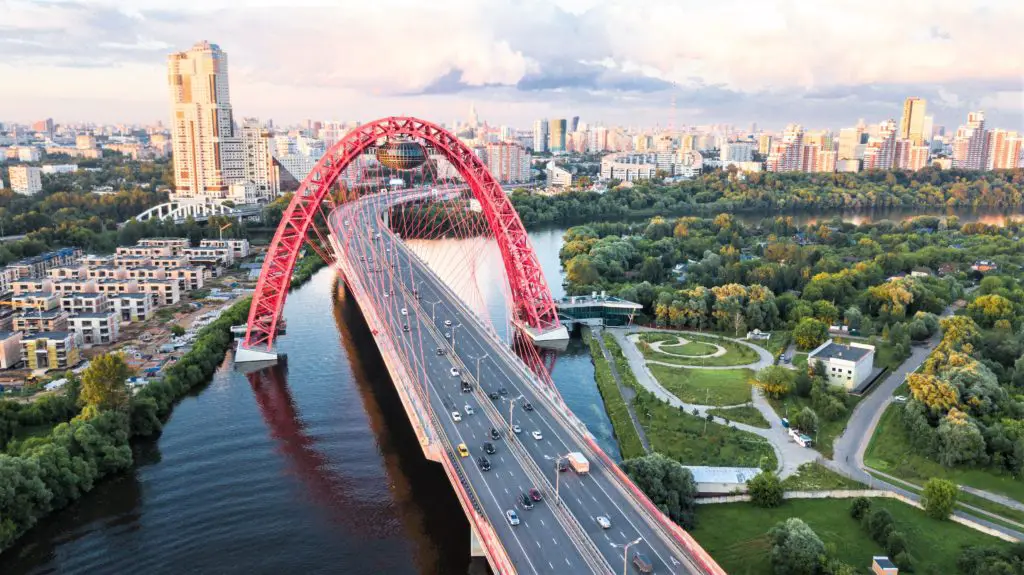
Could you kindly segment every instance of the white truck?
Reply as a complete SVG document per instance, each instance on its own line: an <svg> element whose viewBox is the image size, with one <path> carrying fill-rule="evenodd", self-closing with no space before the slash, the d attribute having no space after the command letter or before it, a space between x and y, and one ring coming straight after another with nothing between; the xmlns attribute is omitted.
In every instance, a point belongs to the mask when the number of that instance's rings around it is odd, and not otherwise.
<svg viewBox="0 0 1024 575"><path fill-rule="evenodd" d="M589 462L580 452L571 452L566 456L572 469L579 475L586 475L589 471Z"/></svg>

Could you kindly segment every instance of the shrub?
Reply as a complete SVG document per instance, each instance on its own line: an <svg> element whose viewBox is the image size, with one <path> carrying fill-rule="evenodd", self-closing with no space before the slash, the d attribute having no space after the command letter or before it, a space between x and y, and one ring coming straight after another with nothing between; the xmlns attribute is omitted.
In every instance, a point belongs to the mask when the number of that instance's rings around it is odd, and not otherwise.
<svg viewBox="0 0 1024 575"><path fill-rule="evenodd" d="M776 507L782 504L784 491L780 479L775 473L767 471L763 471L752 479L748 481L747 486L753 504L762 507L767 508Z"/></svg>
<svg viewBox="0 0 1024 575"><path fill-rule="evenodd" d="M861 520L866 513L870 511L871 503L867 497L862 496L854 499L851 505L850 511L851 517L857 520Z"/></svg>

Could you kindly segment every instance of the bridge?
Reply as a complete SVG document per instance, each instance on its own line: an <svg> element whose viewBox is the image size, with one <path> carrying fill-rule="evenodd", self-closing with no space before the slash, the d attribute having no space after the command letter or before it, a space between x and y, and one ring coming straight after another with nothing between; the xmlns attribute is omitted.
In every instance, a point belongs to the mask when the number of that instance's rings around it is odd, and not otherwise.
<svg viewBox="0 0 1024 575"><path fill-rule="evenodd" d="M199 222L208 220L211 216L222 216L234 219L244 219L260 217L263 209L263 205L242 205L233 207L217 203L180 201L171 201L151 207L133 218L139 222L151 219L168 220L180 224L185 222L189 219Z"/></svg>
<svg viewBox="0 0 1024 575"><path fill-rule="evenodd" d="M441 464L456 493L473 533L472 553L485 557L495 573L611 573L626 569L638 554L655 573L725 573L686 532L666 518L605 453L560 397L535 346L568 337L523 226L505 193L473 152L442 128L419 119L390 117L362 126L331 147L295 194L270 245L254 295L244 341L239 343L235 362L272 361L291 272L301 251L307 246L332 261L369 326L425 457ZM415 252L408 239L444 235L461 238L484 230L494 234L507 282L510 334L504 339L487 313L473 307L470 299ZM344 196L331 190L342 171L367 164L368 150L387 168L419 169L415 156L425 156L441 153L464 180L440 185L437 181L413 189ZM589 462L589 473L560 472L569 453L581 453Z"/></svg>

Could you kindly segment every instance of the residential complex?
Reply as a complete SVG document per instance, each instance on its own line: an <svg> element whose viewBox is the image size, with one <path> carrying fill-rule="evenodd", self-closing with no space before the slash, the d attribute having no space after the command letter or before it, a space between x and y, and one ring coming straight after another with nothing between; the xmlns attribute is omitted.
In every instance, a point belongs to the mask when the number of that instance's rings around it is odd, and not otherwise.
<svg viewBox="0 0 1024 575"><path fill-rule="evenodd" d="M37 167L21 165L18 165L9 167L9 174L11 189L19 194L30 195L36 194L42 190L41 169Z"/></svg>

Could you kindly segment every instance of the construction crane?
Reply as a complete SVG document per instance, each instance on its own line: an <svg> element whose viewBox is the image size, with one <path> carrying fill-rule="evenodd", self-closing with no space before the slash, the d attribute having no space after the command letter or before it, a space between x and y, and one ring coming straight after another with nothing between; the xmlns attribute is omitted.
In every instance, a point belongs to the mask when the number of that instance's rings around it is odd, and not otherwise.
<svg viewBox="0 0 1024 575"><path fill-rule="evenodd" d="M223 241L223 231L233 225L230 221L219 228L219 239Z"/></svg>

